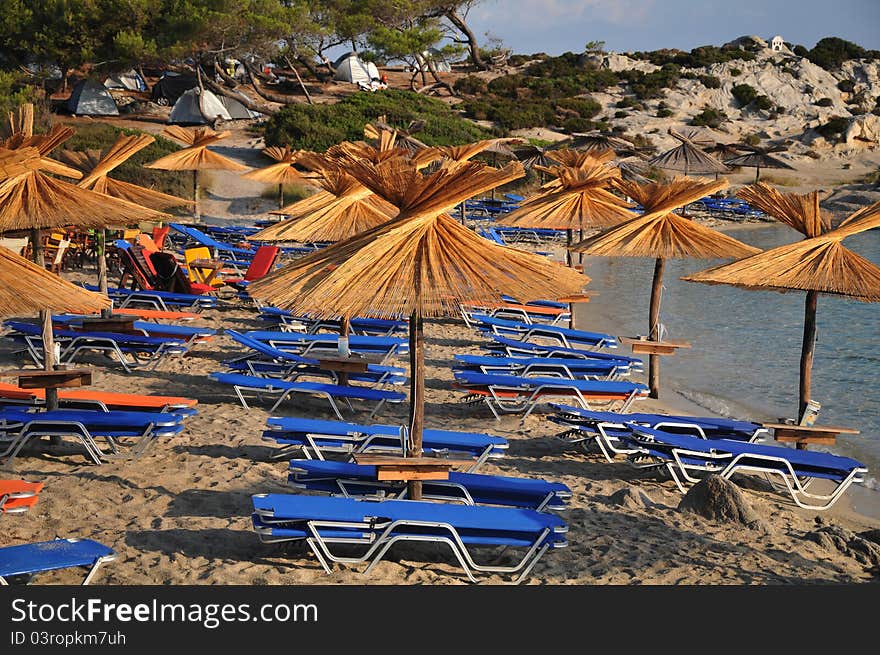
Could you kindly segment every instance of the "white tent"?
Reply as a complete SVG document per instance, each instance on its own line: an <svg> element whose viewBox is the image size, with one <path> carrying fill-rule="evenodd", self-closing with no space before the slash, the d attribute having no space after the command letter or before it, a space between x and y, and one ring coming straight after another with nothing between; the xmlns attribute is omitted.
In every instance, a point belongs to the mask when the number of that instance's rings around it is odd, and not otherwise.
<svg viewBox="0 0 880 655"><path fill-rule="evenodd" d="M206 124L218 117L223 120L232 120L230 113L217 96L207 89L200 94L200 90L196 87L185 91L173 106L167 122L181 124Z"/></svg>
<svg viewBox="0 0 880 655"><path fill-rule="evenodd" d="M437 49L432 47L424 51L416 57L419 69L428 70L433 67L434 71L440 73L451 72L451 66L442 53Z"/></svg>
<svg viewBox="0 0 880 655"><path fill-rule="evenodd" d="M216 96L226 109L232 120L258 118L262 114L249 109L242 103L234 98L224 95Z"/></svg>
<svg viewBox="0 0 880 655"><path fill-rule="evenodd" d="M334 64L336 71L334 79L340 81L344 81L359 84L369 85L372 81L380 79L380 75L378 70L374 63L364 61L353 51L338 58Z"/></svg>
<svg viewBox="0 0 880 655"><path fill-rule="evenodd" d="M148 91L146 83L140 74L136 70L132 69L128 71L109 76L104 82L104 86L109 89L122 89L134 91Z"/></svg>

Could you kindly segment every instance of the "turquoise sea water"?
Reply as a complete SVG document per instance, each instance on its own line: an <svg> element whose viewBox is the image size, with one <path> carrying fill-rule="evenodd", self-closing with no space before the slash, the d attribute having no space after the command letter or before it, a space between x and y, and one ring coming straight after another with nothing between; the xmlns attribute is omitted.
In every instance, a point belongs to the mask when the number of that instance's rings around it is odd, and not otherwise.
<svg viewBox="0 0 880 655"><path fill-rule="evenodd" d="M805 293L797 292L782 293L744 290L721 285L713 286L680 281L680 277L721 262L677 260L666 262L660 320L667 339L691 341L693 348L661 360L661 386L675 391L714 412L739 418L775 419L796 416L798 405L799 366ZM832 451L859 459L870 468L868 485L877 489L880 476L880 305L820 295L817 318L818 337L813 370L812 397L822 405L817 422L854 427L862 434L839 438ZM583 305L575 319L580 327L629 336L647 334L648 304L654 261L645 259L584 257L584 270L593 280L589 288L598 293L588 305ZM765 250L800 239L800 235L782 225L730 231L732 237ZM847 238L844 245L880 265L880 229Z"/></svg>

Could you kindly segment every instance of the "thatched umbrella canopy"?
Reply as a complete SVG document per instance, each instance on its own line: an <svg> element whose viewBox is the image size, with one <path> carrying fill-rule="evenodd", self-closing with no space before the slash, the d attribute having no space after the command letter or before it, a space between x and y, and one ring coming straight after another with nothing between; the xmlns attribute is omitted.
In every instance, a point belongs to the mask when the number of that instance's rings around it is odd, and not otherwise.
<svg viewBox="0 0 880 655"><path fill-rule="evenodd" d="M420 131L425 125L425 120L413 121L405 128L396 128L388 124L386 116L381 114L373 123L367 123L364 127L364 138L374 142L377 147L381 147L382 143L387 141L391 134L397 146L406 150L411 154L428 147L425 143L412 136L416 132Z"/></svg>
<svg viewBox="0 0 880 655"><path fill-rule="evenodd" d="M192 201L127 182L110 178L109 173L129 159L135 154L155 142L155 137L146 134L132 135L120 134L115 143L105 152L95 150L79 151L64 150L60 155L61 160L86 174L84 178L79 181L78 186L128 201L139 205L157 210L162 210L170 207L191 205Z"/></svg>
<svg viewBox="0 0 880 655"><path fill-rule="evenodd" d="M16 150L21 148L34 147L38 149L43 160L41 168L52 174L79 180L83 176L80 171L69 167L47 156L50 152L72 136L75 132L72 128L55 124L46 134L34 134L33 130L34 116L34 107L32 103L26 103L19 106L17 112L10 111L8 115L8 136L0 141L0 148L10 150Z"/></svg>
<svg viewBox="0 0 880 655"><path fill-rule="evenodd" d="M679 141L679 145L656 156L647 160L647 163L658 168L681 172L686 176L690 174L698 175L715 174L727 172L728 168L720 161L709 155L699 147L700 143L697 133L691 132L684 134L669 128L668 133Z"/></svg>
<svg viewBox="0 0 880 655"><path fill-rule="evenodd" d="M526 171L530 171L536 166L551 166L555 163L547 156L550 149L531 144L516 146L512 149L516 157L523 165Z"/></svg>
<svg viewBox="0 0 880 655"><path fill-rule="evenodd" d="M759 252L759 250L677 214L673 211L697 199L726 187L727 180L700 182L685 178L678 178L668 184L656 183L641 185L627 181L615 181L615 186L643 206L644 213L573 246L572 250L590 255L607 256L650 257L656 259L649 310L649 334L651 340L659 340L659 314L663 273L666 259L675 258L715 259L720 258L740 258ZM652 397L659 398L659 357L651 354L649 364L649 384Z"/></svg>
<svg viewBox="0 0 880 655"><path fill-rule="evenodd" d="M294 167L303 151L299 150L293 150L286 146L282 147L273 146L263 149L263 154L277 162L266 167L254 170L242 175L243 178L265 183L278 185L279 199L279 207L284 208L284 184L291 184L312 183L313 175L309 173L303 173Z"/></svg>
<svg viewBox="0 0 880 655"><path fill-rule="evenodd" d="M644 175L645 171L643 162L633 159L630 159L618 162L618 168L620 171L622 179L635 182L641 184L648 184L653 181Z"/></svg>
<svg viewBox="0 0 880 655"><path fill-rule="evenodd" d="M200 220L198 175L200 170L227 170L240 171L247 170L247 167L208 149L208 146L230 136L232 132L226 131L218 133L209 128L199 128L188 130L179 126L173 125L165 128L162 133L187 145L187 147L145 165L146 168L183 171L188 170L193 172L194 217Z"/></svg>
<svg viewBox="0 0 880 655"><path fill-rule="evenodd" d="M856 212L843 221L837 229L831 229L829 217L820 213L818 191L805 194L782 193L762 182L753 186L741 189L738 195L753 205L804 235L804 240L768 250L726 265L720 265L681 279L710 284L728 284L747 289L779 291L799 290L806 292L802 349L800 364L799 417L803 414L811 395L811 374L816 334L816 312L819 293L848 297L867 302L880 302L880 267L843 246L842 240L880 225L880 201Z"/></svg>
<svg viewBox="0 0 880 655"><path fill-rule="evenodd" d="M737 144L738 148L748 152L724 160L724 162L727 166L754 167L756 170L755 184L759 182L761 169L766 168L785 169L794 170L794 168L777 157L773 157L771 153L783 152L787 149L783 146L767 147L761 147L744 144Z"/></svg>
<svg viewBox="0 0 880 655"><path fill-rule="evenodd" d="M587 152L592 151L600 152L611 150L618 156L641 156L645 149L636 147L629 141L614 135L613 133L596 130L588 133L574 133L568 138L560 141L550 146L549 150L567 149Z"/></svg>
<svg viewBox="0 0 880 655"><path fill-rule="evenodd" d="M527 299L580 291L589 279L575 271L533 254L493 244L454 221L446 212L465 199L524 175L521 164L515 162L499 170L472 161L443 167L426 175L400 159L377 165L362 161L353 163L348 170L361 183L399 208L399 217L359 235L309 255L252 284L248 291L256 298L299 313L347 318L359 315L379 317L410 316L411 398L410 430L412 455L420 456L424 409L424 354L423 317L457 316L461 302L499 302L503 293ZM412 485L413 497L420 496L420 486Z"/></svg>

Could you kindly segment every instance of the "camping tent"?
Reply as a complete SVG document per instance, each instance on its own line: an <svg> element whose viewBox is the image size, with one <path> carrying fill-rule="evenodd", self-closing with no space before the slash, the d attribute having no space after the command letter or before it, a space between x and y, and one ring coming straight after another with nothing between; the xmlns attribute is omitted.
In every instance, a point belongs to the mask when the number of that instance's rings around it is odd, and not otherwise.
<svg viewBox="0 0 880 655"><path fill-rule="evenodd" d="M173 106L184 92L197 86L198 82L195 76L191 75L182 75L171 72L166 72L162 76L153 86L151 94L151 99L158 104L166 106Z"/></svg>
<svg viewBox="0 0 880 655"><path fill-rule="evenodd" d="M374 80L380 80L380 73L374 63L364 61L354 52L349 52L336 60L333 65L336 71L334 78L335 80L368 85Z"/></svg>
<svg viewBox="0 0 880 655"><path fill-rule="evenodd" d="M224 95L216 96L226 109L232 120L245 119L251 119L261 117L260 113L248 109L244 104L232 97Z"/></svg>
<svg viewBox="0 0 880 655"><path fill-rule="evenodd" d="M416 56L417 64L419 69L429 70L432 66L436 73L442 73L451 72L451 66L442 53L435 48L431 47Z"/></svg>
<svg viewBox="0 0 880 655"><path fill-rule="evenodd" d="M101 84L92 80L81 80L74 87L66 104L67 111L75 115L87 115L118 116L119 112L116 103L106 88Z"/></svg>
<svg viewBox="0 0 880 655"><path fill-rule="evenodd" d="M134 91L147 91L148 88L142 76L136 70L132 69L128 71L109 76L104 82L104 86L109 89L120 89Z"/></svg>
<svg viewBox="0 0 880 655"><path fill-rule="evenodd" d="M167 123L198 125L206 124L218 117L223 120L232 120L231 115L224 105L215 94L208 90L202 91L201 98L198 86L184 92L175 103L171 111Z"/></svg>

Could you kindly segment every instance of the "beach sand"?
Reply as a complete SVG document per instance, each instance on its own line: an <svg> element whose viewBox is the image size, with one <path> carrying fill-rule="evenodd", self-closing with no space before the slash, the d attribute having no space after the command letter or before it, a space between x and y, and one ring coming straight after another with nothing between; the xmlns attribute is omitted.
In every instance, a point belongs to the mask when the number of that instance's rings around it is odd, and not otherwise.
<svg viewBox="0 0 880 655"><path fill-rule="evenodd" d="M13 474L4 469L0 474L46 483L37 506L24 515L1 517L0 546L63 537L93 538L114 548L119 558L101 570L95 584L458 584L467 582L448 550L428 545L400 545L366 577L356 568L339 568L327 576L305 544L261 544L251 527L252 493L286 493L287 462L269 460L271 446L261 441L268 404L244 411L230 388L211 381L206 375L221 368L220 362L243 352L230 338L220 335L181 358L166 361L155 371L124 372L99 356L85 362L96 365L93 388L101 390L197 397L199 415L188 420L181 436L164 440L141 460L96 466L88 463L75 445L57 454L34 449L17 457ZM427 322L426 427L489 432L510 440L509 455L486 464L480 472L542 478L567 484L574 494L566 513L569 547L547 553L526 581L531 584L772 584L847 583L876 580L878 571L852 544L849 534L880 528L880 517L855 513L852 490L830 512L803 511L774 491L750 489L743 492L765 524L760 530L720 524L676 510L682 497L672 484L621 462L610 464L554 437L561 430L538 411L521 424L517 414L496 421L485 407L461 404L462 393L451 389L453 354L482 352L483 339L456 318ZM249 223L275 204L260 195L265 186L244 181L237 173L211 172L208 193L202 204L204 219ZM239 307L205 312L194 324L241 330L264 328L253 308ZM260 141L238 131L224 143L223 153L254 167ZM635 410L701 414L706 410L666 392L662 400L637 402ZM325 401L293 399L280 406L278 414L333 419ZM0 340L0 369L18 368L26 360L13 354L9 340ZM407 407L403 404L384 408L376 422L397 423L406 421ZM44 581L77 582L76 573L66 571L42 577ZM95 279L93 270L64 274L72 280ZM840 525L837 539L815 532ZM491 584L505 581L499 576L481 578ZM362 410L352 418L365 422L368 413Z"/></svg>
<svg viewBox="0 0 880 655"><path fill-rule="evenodd" d="M199 415L188 420L183 435L162 441L141 460L96 466L88 463L74 444L55 453L42 446L23 453L15 460L14 477L46 482L38 504L28 514L3 517L0 545L74 536L95 539L114 548L119 559L103 568L95 584L455 584L466 581L448 551L428 545L401 545L366 577L356 568L339 568L327 576L304 544L261 544L250 525L252 493L286 493L287 463L269 460L270 446L259 439L268 414L264 405L245 412L229 388L210 381L206 374L220 369L220 361L241 353L240 347L223 335L195 347L186 357L165 361L157 371L124 372L116 365L95 369L94 389L197 397ZM429 427L489 432L510 439L509 455L487 464L481 472L542 478L567 484L573 491L571 506L563 515L569 526L569 548L548 552L527 581L532 584L764 584L851 583L876 579L876 574L854 550L837 548L840 541L814 535L819 526L837 525L854 532L880 528L880 521L855 514L844 502L829 512L802 511L774 491L749 489L744 494L766 525L758 529L719 524L676 510L681 496L671 483L620 462L610 464L554 437L559 427L536 411L521 425L519 416L509 415L497 422L485 407L461 404L462 393L451 390L453 353L481 351L482 338L456 318L427 322L426 423ZM252 308L207 311L194 324L217 328L254 329L262 327ZM276 413L285 415L332 418L323 400L287 401ZM638 402L638 410L699 411L680 398ZM378 422L405 422L406 404L383 410ZM4 339L0 359L6 370L23 363ZM75 582L74 572L45 575L45 581ZM107 361L97 356L86 363L103 366ZM486 582L503 583L504 578L488 575ZM363 410L354 417L366 421Z"/></svg>

